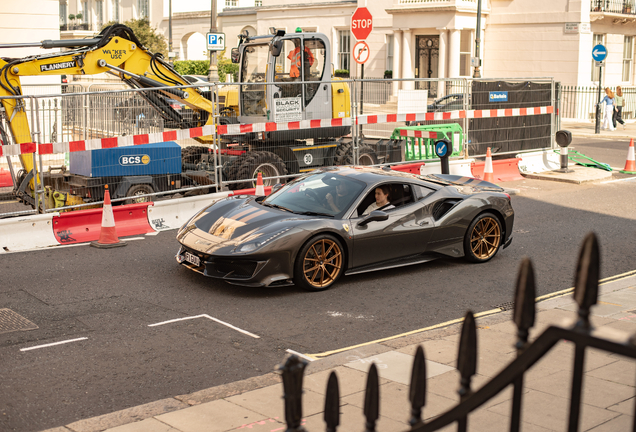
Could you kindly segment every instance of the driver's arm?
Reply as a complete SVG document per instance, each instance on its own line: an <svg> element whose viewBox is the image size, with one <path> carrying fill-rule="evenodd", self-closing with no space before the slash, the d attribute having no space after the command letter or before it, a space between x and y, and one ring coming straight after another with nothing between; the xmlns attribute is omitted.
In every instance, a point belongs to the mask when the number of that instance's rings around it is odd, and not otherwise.
<svg viewBox="0 0 636 432"><path fill-rule="evenodd" d="M336 205L335 204L333 195L331 193L327 193L326 197L325 197L328 204L331 208L333 211L338 212L340 211Z"/></svg>

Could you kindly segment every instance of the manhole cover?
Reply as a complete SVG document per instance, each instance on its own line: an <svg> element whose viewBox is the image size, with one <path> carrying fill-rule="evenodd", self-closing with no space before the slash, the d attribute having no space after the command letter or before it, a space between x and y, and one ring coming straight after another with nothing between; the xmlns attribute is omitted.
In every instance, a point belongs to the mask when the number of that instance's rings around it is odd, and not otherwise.
<svg viewBox="0 0 636 432"><path fill-rule="evenodd" d="M33 330L39 327L32 322L13 311L5 308L0 310L0 334L10 332L16 331L20 331Z"/></svg>

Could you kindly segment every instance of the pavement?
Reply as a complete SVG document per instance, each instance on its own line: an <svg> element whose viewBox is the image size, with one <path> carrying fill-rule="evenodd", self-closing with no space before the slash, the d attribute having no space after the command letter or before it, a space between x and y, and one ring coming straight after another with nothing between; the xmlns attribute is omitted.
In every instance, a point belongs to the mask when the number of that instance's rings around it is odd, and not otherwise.
<svg viewBox="0 0 636 432"><path fill-rule="evenodd" d="M407 431L410 411L408 386L416 346L423 346L427 361L427 398L422 417L430 419L453 407L458 401L459 375L455 367L461 326L460 319L330 353L304 355L310 360L304 376L303 424L308 431L324 431L323 412L326 383L331 370L336 371L340 385L340 431L364 430L363 405L367 371L371 362L376 363L380 378L380 406L379 431ZM285 431L282 382L273 365L271 373L241 381L170 398L97 417L81 420L46 432L202 432L231 431L245 428L255 432ZM636 362L598 350L587 350L586 355L581 430L598 432L629 430L632 424L636 377ZM522 430L529 432L566 430L574 346L569 342L561 341L525 375L525 382ZM512 314L504 304L501 308L476 314L478 355L477 372L473 379L473 390L477 390L515 358L516 328L512 322ZM592 308L591 321L599 333L628 336L636 333L636 270L601 282L598 304ZM577 307L570 288L537 299L536 324L530 334L531 342L549 325L567 325L575 320ZM469 430L474 432L508 430L512 391L510 386L469 416ZM456 430L454 424L442 430Z"/></svg>
<svg viewBox="0 0 636 432"><path fill-rule="evenodd" d="M363 405L367 371L371 362L376 363L380 378L380 406L379 431L407 431L410 412L408 389L413 359L417 346L423 346L427 358L428 392L423 417L430 420L458 403L459 375L455 367L462 320L458 318L452 321L328 353L300 355L308 360L303 386L303 425L310 431L324 430L323 413L327 380L331 370L337 373L340 385L340 431L364 430ZM248 429L255 432L286 431L281 377L272 364L272 372L253 378L166 399L50 429L46 432L220 432ZM636 389L636 362L598 350L587 350L580 430L599 432L627 430L632 427ZM563 340L526 373L522 430L529 432L566 430L573 359L573 345ZM478 362L476 375L473 379L473 390L477 390L515 358L516 331L508 304L498 309L477 313ZM636 335L636 271L623 275L618 275L601 284L598 304L592 308L592 322L598 330L613 334ZM532 341L549 325L566 325L575 319L577 308L572 296L572 288L537 299L536 324L530 335ZM507 430L511 408L512 390L507 388L471 415L468 428L473 432ZM607 171L573 165L573 173L544 173L533 178L579 183L600 180L612 175ZM563 120L561 129L570 130L575 137L599 137L594 131L594 124ZM617 138L636 138L636 124L630 123L626 130L602 131L601 136L611 135ZM442 430L456 430L453 425Z"/></svg>

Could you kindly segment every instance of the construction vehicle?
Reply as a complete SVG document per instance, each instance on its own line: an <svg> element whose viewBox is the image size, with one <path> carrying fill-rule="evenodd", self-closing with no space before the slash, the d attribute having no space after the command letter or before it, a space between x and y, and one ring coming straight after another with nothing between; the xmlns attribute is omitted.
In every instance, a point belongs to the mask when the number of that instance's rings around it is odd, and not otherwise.
<svg viewBox="0 0 636 432"><path fill-rule="evenodd" d="M346 82L332 78L330 62L331 52L329 40L324 34L299 32L288 34L280 30L265 36L241 35L239 47L232 50L232 61L240 63L239 85L221 87L216 107L212 92L180 87L191 85L157 54L153 54L143 47L130 28L118 24L107 27L93 39L46 41L34 44L2 44L1 48L36 46L44 48L66 48L70 50L18 59L0 59L0 96L21 96L20 76L113 74L134 89L155 89L138 93L165 118L181 130L215 123L214 112L219 113L218 124L282 123L313 119L346 119L351 117L350 92ZM197 139L210 147L188 147L183 150L183 170L176 183L171 179L161 179L154 186L140 176L133 176L121 182L129 186L128 190L119 192L120 197L163 191L162 184L169 188L178 183L181 187L216 184L216 167L209 152L213 148L222 167L223 179L231 181L230 189L238 189L251 186L251 182L237 182L255 178L260 171L273 185L286 175L308 171L318 167L353 163L353 142L349 136L352 126L340 126L223 136L222 140L213 143L213 136L205 136ZM49 205L68 206L98 199L100 195L94 191L96 180L89 181L67 170L59 173L36 173L33 155L20 155L23 170L15 176L15 196L35 208L39 205L34 190L36 177L45 187ZM33 142L23 99L3 98L2 102L4 120L9 125L12 141L5 130L0 128L3 144ZM399 140L375 140L370 142L359 142L359 163L370 164L403 160L404 149ZM170 102L176 100L187 108L179 113Z"/></svg>

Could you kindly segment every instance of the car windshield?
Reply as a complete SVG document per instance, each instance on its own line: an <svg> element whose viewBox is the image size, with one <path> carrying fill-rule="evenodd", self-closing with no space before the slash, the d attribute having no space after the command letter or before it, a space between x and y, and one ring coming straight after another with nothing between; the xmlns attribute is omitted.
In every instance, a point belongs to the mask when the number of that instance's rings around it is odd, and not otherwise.
<svg viewBox="0 0 636 432"><path fill-rule="evenodd" d="M345 213L366 187L365 183L348 177L328 172L321 172L299 178L289 183L262 201L263 205L282 208L297 214L315 215L329 217L339 217Z"/></svg>

